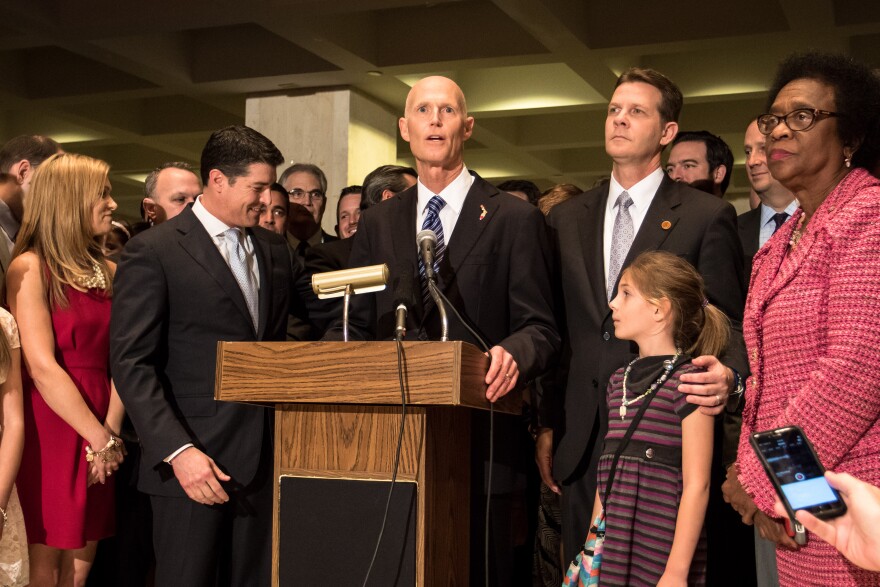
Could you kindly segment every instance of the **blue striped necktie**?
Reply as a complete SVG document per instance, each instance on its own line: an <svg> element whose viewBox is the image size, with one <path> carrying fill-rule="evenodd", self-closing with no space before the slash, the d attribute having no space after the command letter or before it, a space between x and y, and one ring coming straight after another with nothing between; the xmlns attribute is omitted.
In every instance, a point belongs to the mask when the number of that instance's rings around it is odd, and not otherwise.
<svg viewBox="0 0 880 587"><path fill-rule="evenodd" d="M429 201L427 207L427 213L422 225L422 230L431 230L437 235L437 244L435 249L434 262L434 269L435 275L439 275L439 266L445 251L445 242L442 223L440 222L439 212L447 203L439 196L435 195ZM420 255L419 262L419 268L424 304L426 305L431 298L428 288L424 264Z"/></svg>

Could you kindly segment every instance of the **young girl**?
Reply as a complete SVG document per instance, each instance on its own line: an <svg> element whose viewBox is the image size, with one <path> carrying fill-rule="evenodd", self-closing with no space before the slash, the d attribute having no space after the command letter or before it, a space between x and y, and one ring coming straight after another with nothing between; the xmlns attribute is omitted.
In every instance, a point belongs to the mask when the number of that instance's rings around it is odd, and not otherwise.
<svg viewBox="0 0 880 587"><path fill-rule="evenodd" d="M610 302L616 337L637 343L640 355L610 378L607 394L609 423L599 467L598 488L593 511L594 525L598 525L604 511L605 538L601 550L600 577L602 586L680 586L705 584L705 535L703 525L708 498L714 418L703 414L677 390L680 375L699 369L690 363L690 356L718 355L726 346L730 330L725 315L706 300L701 277L688 262L667 252L655 251L641 254L622 274L617 296ZM635 419L637 423L628 441L624 438ZM589 569L585 569L581 584L589 580ZM574 577L566 577L566 584L577 584Z"/></svg>
<svg viewBox="0 0 880 587"><path fill-rule="evenodd" d="M23 516L14 483L21 461L24 439L24 423L20 361L20 348L18 332L14 319L6 310L0 308L0 421L3 425L0 429L0 585L7 587L19 587L29 584L28 548Z"/></svg>

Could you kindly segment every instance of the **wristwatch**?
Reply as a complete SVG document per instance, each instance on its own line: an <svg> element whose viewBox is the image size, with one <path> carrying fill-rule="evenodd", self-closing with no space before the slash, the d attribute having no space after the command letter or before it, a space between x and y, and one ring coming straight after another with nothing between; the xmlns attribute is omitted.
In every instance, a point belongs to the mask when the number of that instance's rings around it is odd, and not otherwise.
<svg viewBox="0 0 880 587"><path fill-rule="evenodd" d="M739 396L743 394L744 390L744 382L742 377L736 369L731 368L733 375L733 388L729 395L734 396Z"/></svg>

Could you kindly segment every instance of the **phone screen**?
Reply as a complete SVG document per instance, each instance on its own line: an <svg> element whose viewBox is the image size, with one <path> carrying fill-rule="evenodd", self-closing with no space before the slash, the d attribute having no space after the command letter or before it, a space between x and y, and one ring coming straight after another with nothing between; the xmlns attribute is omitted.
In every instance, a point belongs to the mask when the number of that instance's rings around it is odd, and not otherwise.
<svg viewBox="0 0 880 587"><path fill-rule="evenodd" d="M806 509L811 510L818 506L839 502L838 497L825 478L823 468L816 458L806 439L797 428L787 428L770 433L755 435L756 443L792 510Z"/></svg>

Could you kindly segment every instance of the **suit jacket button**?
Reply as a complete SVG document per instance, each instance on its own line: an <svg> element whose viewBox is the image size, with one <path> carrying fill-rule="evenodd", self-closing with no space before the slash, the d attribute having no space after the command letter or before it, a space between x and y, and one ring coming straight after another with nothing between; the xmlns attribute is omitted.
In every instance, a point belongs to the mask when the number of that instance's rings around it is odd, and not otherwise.
<svg viewBox="0 0 880 587"><path fill-rule="evenodd" d="M598 381L595 379L593 379L592 382L592 384L594 388L598 388Z"/></svg>
<svg viewBox="0 0 880 587"><path fill-rule="evenodd" d="M654 452L653 448L650 448L646 449L645 454L646 458L650 460L654 458Z"/></svg>
<svg viewBox="0 0 880 587"><path fill-rule="evenodd" d="M605 341L609 341L611 337L609 331L608 333L607 331L603 333L603 338Z"/></svg>

